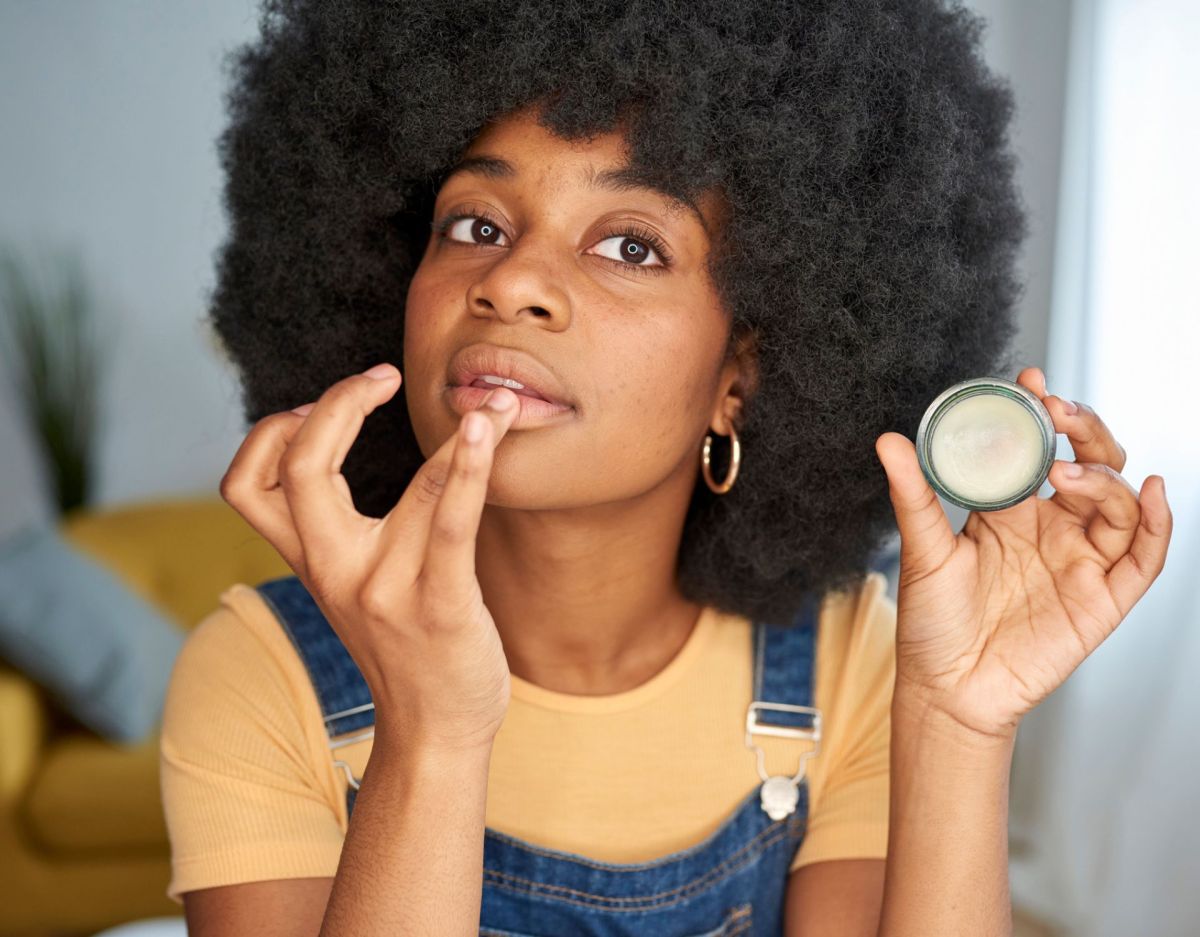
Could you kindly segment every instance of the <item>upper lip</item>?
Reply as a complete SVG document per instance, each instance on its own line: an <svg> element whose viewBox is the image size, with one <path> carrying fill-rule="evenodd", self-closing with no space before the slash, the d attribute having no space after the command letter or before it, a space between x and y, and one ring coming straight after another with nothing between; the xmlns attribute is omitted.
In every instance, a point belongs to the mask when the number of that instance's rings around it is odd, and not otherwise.
<svg viewBox="0 0 1200 937"><path fill-rule="evenodd" d="M455 354L450 363L449 379L452 386L466 386L483 375L493 375L518 381L528 390L551 402L564 406L572 406L559 382L543 364L528 354L515 349L485 344L476 344L465 347Z"/></svg>

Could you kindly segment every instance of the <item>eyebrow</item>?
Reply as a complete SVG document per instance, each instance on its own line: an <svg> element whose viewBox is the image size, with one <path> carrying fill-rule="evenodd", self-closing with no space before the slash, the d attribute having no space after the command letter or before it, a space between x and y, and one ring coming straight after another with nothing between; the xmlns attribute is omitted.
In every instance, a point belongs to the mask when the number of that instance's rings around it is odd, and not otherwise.
<svg viewBox="0 0 1200 937"><path fill-rule="evenodd" d="M693 200L687 197L679 197L650 185L639 179L631 168L623 167L598 171L590 167L581 173L581 182L586 188L622 192L636 191L653 193L665 198L670 202L684 206L693 212L706 234L710 234L706 220ZM512 163L500 157L480 154L461 158L442 177L441 186L457 173L468 173L494 180L508 180L517 176L518 172Z"/></svg>

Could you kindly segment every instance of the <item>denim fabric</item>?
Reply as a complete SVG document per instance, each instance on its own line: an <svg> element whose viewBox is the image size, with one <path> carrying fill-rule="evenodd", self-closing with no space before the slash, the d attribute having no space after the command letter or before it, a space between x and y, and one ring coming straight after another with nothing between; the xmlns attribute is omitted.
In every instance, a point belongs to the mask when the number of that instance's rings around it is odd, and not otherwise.
<svg viewBox="0 0 1200 937"><path fill-rule="evenodd" d="M802 778L795 812L773 821L760 805L760 785L750 788L739 805L707 839L684 850L641 863L611 863L533 844L486 827L480 934L507 937L558 937L562 935L654 935L664 937L715 937L735 934L780 936L789 866L806 833L809 788ZM257 587L292 640L312 679L331 742L336 748L338 737L373 724L370 693L360 672L303 585L293 576L264 582ZM754 624L754 700L811 707L818 603L810 597L789 625ZM812 727L814 718L808 713L773 711L759 720L771 726ZM352 812L358 778L347 789L347 807ZM757 754L747 749L746 756L752 766Z"/></svg>

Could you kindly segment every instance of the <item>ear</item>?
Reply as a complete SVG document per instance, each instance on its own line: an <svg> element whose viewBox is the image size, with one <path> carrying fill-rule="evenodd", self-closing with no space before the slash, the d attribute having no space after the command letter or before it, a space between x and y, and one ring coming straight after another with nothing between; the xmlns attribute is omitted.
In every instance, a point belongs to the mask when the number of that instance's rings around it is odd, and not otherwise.
<svg viewBox="0 0 1200 937"><path fill-rule="evenodd" d="M723 435L730 435L730 423L735 429L741 425L745 407L757 391L759 379L757 334L749 328L743 328L730 339L730 347L722 373L720 393L717 410L711 423L714 430Z"/></svg>

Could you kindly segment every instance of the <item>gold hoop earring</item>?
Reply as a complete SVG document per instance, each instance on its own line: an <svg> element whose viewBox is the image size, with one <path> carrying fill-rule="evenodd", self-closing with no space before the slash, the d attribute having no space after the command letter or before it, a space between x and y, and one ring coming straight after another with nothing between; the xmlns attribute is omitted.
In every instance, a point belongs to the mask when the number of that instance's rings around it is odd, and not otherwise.
<svg viewBox="0 0 1200 937"><path fill-rule="evenodd" d="M715 494L724 494L731 489L736 479L740 463L741 453L740 445L736 431L731 425L730 429L731 449L730 463L725 481L718 486L712 478L710 461L713 438L711 434L706 434L702 456L702 472L707 485Z"/></svg>

